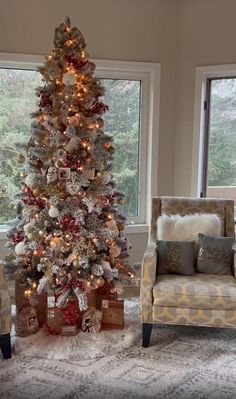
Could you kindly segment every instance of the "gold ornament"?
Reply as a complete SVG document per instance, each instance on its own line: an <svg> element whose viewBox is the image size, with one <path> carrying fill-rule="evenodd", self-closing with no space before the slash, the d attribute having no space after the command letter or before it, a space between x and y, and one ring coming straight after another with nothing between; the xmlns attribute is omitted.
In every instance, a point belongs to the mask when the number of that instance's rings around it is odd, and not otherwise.
<svg viewBox="0 0 236 399"><path fill-rule="evenodd" d="M19 154L17 157L17 162L20 163L20 164L25 162L25 156L23 154Z"/></svg>
<svg viewBox="0 0 236 399"><path fill-rule="evenodd" d="M101 277L100 277L96 279L96 283L97 287L101 287L104 286L105 282L105 280Z"/></svg>
<svg viewBox="0 0 236 399"><path fill-rule="evenodd" d="M119 231L121 231L125 229L125 225L122 223L117 223L117 227Z"/></svg>
<svg viewBox="0 0 236 399"><path fill-rule="evenodd" d="M74 259L72 263L73 267L78 268L80 267L80 263L78 259L75 259L75 261Z"/></svg>
<svg viewBox="0 0 236 399"><path fill-rule="evenodd" d="M38 186L36 187L32 190L34 196L36 197L40 195L41 191L40 187Z"/></svg>
<svg viewBox="0 0 236 399"><path fill-rule="evenodd" d="M56 237L51 238L50 241L50 247L53 249L60 249L64 244L64 242L62 238L60 237L54 236Z"/></svg>
<svg viewBox="0 0 236 399"><path fill-rule="evenodd" d="M58 193L58 197L62 199L65 199L67 197L67 193L64 191L62 191Z"/></svg>

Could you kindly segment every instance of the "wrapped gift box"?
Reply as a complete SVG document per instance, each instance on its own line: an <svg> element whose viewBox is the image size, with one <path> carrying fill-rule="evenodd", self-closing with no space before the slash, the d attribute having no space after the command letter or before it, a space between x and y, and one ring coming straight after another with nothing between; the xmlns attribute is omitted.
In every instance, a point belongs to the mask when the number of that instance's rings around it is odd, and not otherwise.
<svg viewBox="0 0 236 399"><path fill-rule="evenodd" d="M97 309L101 309L103 300L117 300L117 293L112 291L110 284L106 284L102 287L99 287L99 288L95 290L95 306Z"/></svg>
<svg viewBox="0 0 236 399"><path fill-rule="evenodd" d="M76 335L78 331L77 326L78 325L63 325L61 328L61 335L64 336L72 336Z"/></svg>
<svg viewBox="0 0 236 399"><path fill-rule="evenodd" d="M60 309L59 309L55 307L50 307L52 308L47 308L47 330L49 334L61 334L61 332L63 321L63 315Z"/></svg>
<svg viewBox="0 0 236 399"><path fill-rule="evenodd" d="M104 330L119 329L123 329L124 327L124 301L122 300L111 300L103 299L101 305L102 315L103 313L102 320L102 329Z"/></svg>
<svg viewBox="0 0 236 399"><path fill-rule="evenodd" d="M16 313L19 314L24 307L29 306L29 301L27 297L25 295L25 286L21 284L18 274L15 279L15 295ZM43 291L42 293L38 295L37 300L38 298L38 302L35 307L37 311L37 316L39 324L40 328L41 327L46 323L47 317L47 292Z"/></svg>

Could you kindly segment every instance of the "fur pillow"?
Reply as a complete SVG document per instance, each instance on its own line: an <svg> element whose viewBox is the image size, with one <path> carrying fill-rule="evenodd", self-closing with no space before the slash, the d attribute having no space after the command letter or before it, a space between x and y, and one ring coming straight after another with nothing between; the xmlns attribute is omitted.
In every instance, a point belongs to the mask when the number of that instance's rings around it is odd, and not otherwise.
<svg viewBox="0 0 236 399"><path fill-rule="evenodd" d="M222 222L217 214L196 213L182 216L178 215L164 215L160 216L157 220L157 240L182 241L198 241L198 234L201 233L210 236L221 236Z"/></svg>

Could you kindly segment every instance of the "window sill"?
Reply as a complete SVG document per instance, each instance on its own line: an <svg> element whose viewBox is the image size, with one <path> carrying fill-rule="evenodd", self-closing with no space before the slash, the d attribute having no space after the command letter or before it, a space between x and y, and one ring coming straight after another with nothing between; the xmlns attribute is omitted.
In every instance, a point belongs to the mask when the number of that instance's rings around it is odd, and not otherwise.
<svg viewBox="0 0 236 399"><path fill-rule="evenodd" d="M135 225L130 225L126 226L125 231L125 233L129 234L136 233L148 233L149 229L149 226L146 224L133 224Z"/></svg>
<svg viewBox="0 0 236 399"><path fill-rule="evenodd" d="M144 233L148 233L149 229L149 226L146 224L133 224L135 225L130 225L126 226L125 231L125 233L129 234ZM9 229L9 227L7 226L0 226L0 240L7 240L7 233Z"/></svg>
<svg viewBox="0 0 236 399"><path fill-rule="evenodd" d="M0 240L7 239L7 233L10 227L6 225L0 225Z"/></svg>

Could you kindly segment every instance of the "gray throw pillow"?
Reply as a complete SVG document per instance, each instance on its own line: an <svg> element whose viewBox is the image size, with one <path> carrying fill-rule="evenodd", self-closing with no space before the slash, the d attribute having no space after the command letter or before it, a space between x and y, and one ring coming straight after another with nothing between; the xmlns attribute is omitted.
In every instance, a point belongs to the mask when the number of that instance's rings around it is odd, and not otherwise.
<svg viewBox="0 0 236 399"><path fill-rule="evenodd" d="M157 240L157 257L158 261L157 270L157 274L165 274L172 273L170 274L190 275L195 272L194 267L194 241L167 241Z"/></svg>
<svg viewBox="0 0 236 399"><path fill-rule="evenodd" d="M234 237L215 237L207 236L203 234L199 234L198 246L197 269L198 272L213 274L232 274L232 270L233 254L232 246L234 242Z"/></svg>

